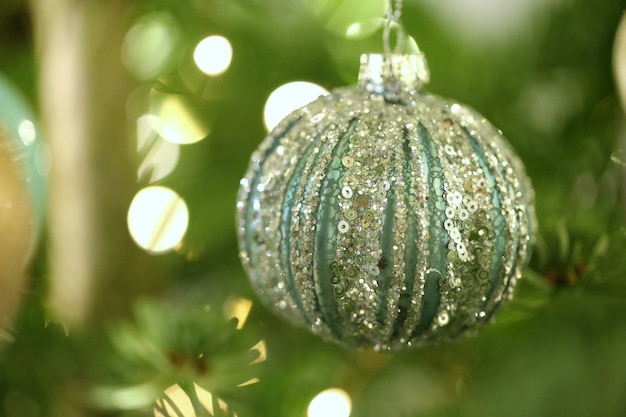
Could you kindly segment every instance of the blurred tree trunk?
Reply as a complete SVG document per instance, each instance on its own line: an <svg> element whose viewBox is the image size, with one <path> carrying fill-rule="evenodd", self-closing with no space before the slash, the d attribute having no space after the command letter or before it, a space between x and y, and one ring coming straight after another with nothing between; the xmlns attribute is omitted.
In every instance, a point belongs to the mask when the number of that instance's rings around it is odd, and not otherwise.
<svg viewBox="0 0 626 417"><path fill-rule="evenodd" d="M54 318L72 326L101 323L103 318L123 312L128 308L132 295L145 290L142 285L155 285L154 267L149 275L145 269L147 258L133 243L127 231L126 219L127 209L137 186L131 127L126 115L126 101L135 84L121 62L121 45L128 23L130 3L126 0L32 0L40 80L40 96L44 133L51 148L53 160L50 182L50 197L48 214L50 291L49 305Z"/></svg>

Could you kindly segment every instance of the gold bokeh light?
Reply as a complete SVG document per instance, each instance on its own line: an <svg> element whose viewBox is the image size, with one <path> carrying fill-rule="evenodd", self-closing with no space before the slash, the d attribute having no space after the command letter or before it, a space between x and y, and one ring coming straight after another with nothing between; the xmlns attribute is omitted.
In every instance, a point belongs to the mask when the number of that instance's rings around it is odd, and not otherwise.
<svg viewBox="0 0 626 417"><path fill-rule="evenodd" d="M227 317L232 317L237 318L238 322L237 325L237 329L242 329L244 326L252 306L252 301L244 298L238 297L230 297L224 305L224 312Z"/></svg>
<svg viewBox="0 0 626 417"><path fill-rule="evenodd" d="M205 138L210 132L205 120L199 117L190 100L184 96L176 94L171 94L153 90L150 96L150 114L154 116L155 129L161 137L171 142L181 144L190 144L195 143Z"/></svg>
<svg viewBox="0 0 626 417"><path fill-rule="evenodd" d="M188 228L189 216L187 205L181 197L171 189L160 186L150 186L139 191L133 199L129 209L127 218L129 231L132 237L141 248L152 254L161 254L173 250L182 240Z"/></svg>
<svg viewBox="0 0 626 417"><path fill-rule="evenodd" d="M159 136L155 128L158 123L157 117L148 114L144 114L137 119L137 151L141 155L142 159L137 171L137 175L140 180L147 179L151 184L163 179L173 172L178 163L180 155L180 144L165 140Z"/></svg>
<svg viewBox="0 0 626 417"><path fill-rule="evenodd" d="M158 400L154 409L154 417L160 417L178 416L181 417L198 417L189 396L178 384L171 386L164 391L164 398ZM228 405L222 400L214 397L211 393L194 383L193 388L200 405L210 416L221 415L227 415L236 417L237 415L228 409ZM219 409L215 410L214 403Z"/></svg>

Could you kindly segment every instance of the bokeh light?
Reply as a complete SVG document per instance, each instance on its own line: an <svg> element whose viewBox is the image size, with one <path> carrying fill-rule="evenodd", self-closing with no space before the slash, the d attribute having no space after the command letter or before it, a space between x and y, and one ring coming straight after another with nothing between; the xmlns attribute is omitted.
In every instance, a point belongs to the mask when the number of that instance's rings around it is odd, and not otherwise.
<svg viewBox="0 0 626 417"><path fill-rule="evenodd" d="M261 363L267 360L267 349L266 345L265 340L261 340L254 346L249 350L256 350L259 352L259 356L253 361L249 364L256 364Z"/></svg>
<svg viewBox="0 0 626 417"><path fill-rule="evenodd" d="M228 318L237 318L238 322L237 325L237 329L240 329L244 327L246 321L252 306L252 301L245 298L237 297L231 297L225 302L224 307L224 312Z"/></svg>
<svg viewBox="0 0 626 417"><path fill-rule="evenodd" d="M159 120L154 116L148 114L144 114L137 119L137 150L142 158L137 174L140 180L147 179L148 183L153 183L162 179L169 175L176 167L179 161L180 149L180 145L163 139L158 134L155 127Z"/></svg>
<svg viewBox="0 0 626 417"><path fill-rule="evenodd" d="M29 120L23 120L19 125L18 129L18 133L23 143L27 146L34 142L37 134L35 126L33 122Z"/></svg>
<svg viewBox="0 0 626 417"><path fill-rule="evenodd" d="M387 0L343 0L337 5L328 19L325 28L330 32L336 35L351 38L358 38L367 36L375 32L382 24L380 17L385 15Z"/></svg>
<svg viewBox="0 0 626 417"><path fill-rule="evenodd" d="M189 215L187 206L183 199L175 192L168 188L160 186L150 186L139 191L131 202L127 218L129 231L135 242L146 251L153 254L159 254L168 252L175 248L182 240L187 230L189 221Z"/></svg>
<svg viewBox="0 0 626 417"><path fill-rule="evenodd" d="M351 400L349 395L345 391L338 388L330 388L319 393L310 403L308 409L308 417L348 417L351 412Z"/></svg>
<svg viewBox="0 0 626 417"><path fill-rule="evenodd" d="M308 104L319 97L328 94L327 90L317 84L301 81L287 83L274 90L269 96L265 105L264 116L264 122L268 131L273 130L279 122L292 112Z"/></svg>
<svg viewBox="0 0 626 417"><path fill-rule="evenodd" d="M386 21L385 19L381 18L374 18L352 23L346 29L345 33L345 37L349 39L359 39L367 37L371 35L380 29Z"/></svg>
<svg viewBox="0 0 626 417"><path fill-rule="evenodd" d="M172 416L183 417L197 417L193 405L189 396L179 385L173 385L165 390L164 395L165 398L157 400L154 412L154 417L168 417ZM218 398L214 401L213 394L205 390L198 385L194 383L193 386L195 393L200 404L210 416L220 415L237 416L234 412L228 410L228 406L224 401ZM214 406L214 402L216 402L220 410L215 410Z"/></svg>
<svg viewBox="0 0 626 417"><path fill-rule="evenodd" d="M158 76L168 64L170 57L176 46L179 36L176 21L167 13L150 13L140 18L127 33L124 39L122 51L122 59L127 68L139 79L149 79Z"/></svg>
<svg viewBox="0 0 626 417"><path fill-rule="evenodd" d="M210 76L216 76L225 72L229 68L233 54L231 43L224 37L215 35L206 38L199 42L194 51L194 61L200 70L204 73Z"/></svg>
<svg viewBox="0 0 626 417"><path fill-rule="evenodd" d="M198 142L204 138L209 134L210 130L204 119L198 116L189 101L185 96L154 91L150 94L150 114L154 116L155 128L160 135L165 139L171 142L181 144L190 144Z"/></svg>
<svg viewBox="0 0 626 417"><path fill-rule="evenodd" d="M257 344L250 349L250 351L258 351L258 356L254 360L249 363L249 365L253 365L261 363L267 361L267 348L265 340L260 340ZM254 377L236 386L241 387L252 385L261 381L258 377Z"/></svg>

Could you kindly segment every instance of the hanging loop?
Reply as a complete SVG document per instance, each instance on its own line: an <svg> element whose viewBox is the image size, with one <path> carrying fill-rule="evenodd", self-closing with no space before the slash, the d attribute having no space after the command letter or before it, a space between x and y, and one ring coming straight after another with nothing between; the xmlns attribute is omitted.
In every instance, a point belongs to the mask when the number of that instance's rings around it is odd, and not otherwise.
<svg viewBox="0 0 626 417"><path fill-rule="evenodd" d="M402 0L387 0L386 21L383 33L384 54L364 54L361 58L361 66L359 76L359 84L371 93L383 95L388 102L401 102L403 95L412 93L421 90L422 86L430 81L430 75L425 56L419 50L409 53L404 53L406 34L400 20L402 9ZM392 48L392 34L395 30L395 47Z"/></svg>
<svg viewBox="0 0 626 417"><path fill-rule="evenodd" d="M386 20L383 32L383 41L384 51L387 56L393 53L399 54L403 52L406 35L400 19L402 11L402 0L392 0L388 0L387 3ZM392 29L395 29L396 33L396 37L395 48L392 49L391 44L392 43L391 39Z"/></svg>

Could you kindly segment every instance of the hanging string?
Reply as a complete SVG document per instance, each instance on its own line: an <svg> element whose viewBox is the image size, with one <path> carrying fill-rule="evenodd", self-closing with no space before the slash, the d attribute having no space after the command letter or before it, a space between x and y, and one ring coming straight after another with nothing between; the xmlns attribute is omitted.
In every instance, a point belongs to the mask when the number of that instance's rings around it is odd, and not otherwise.
<svg viewBox="0 0 626 417"><path fill-rule="evenodd" d="M404 46L405 36L406 38L405 32L400 20L402 9L402 0L387 0L386 21L383 33L383 38L384 52L388 55L392 53L391 40L391 35L392 29L395 25L396 35L396 44L393 53L402 53Z"/></svg>

